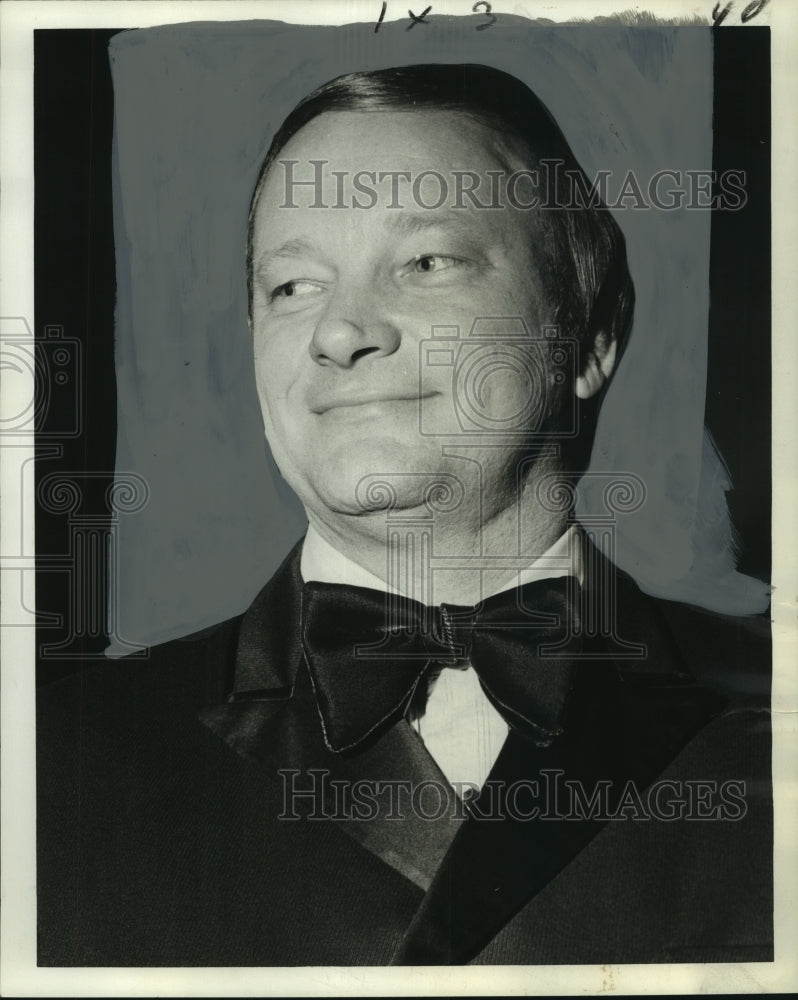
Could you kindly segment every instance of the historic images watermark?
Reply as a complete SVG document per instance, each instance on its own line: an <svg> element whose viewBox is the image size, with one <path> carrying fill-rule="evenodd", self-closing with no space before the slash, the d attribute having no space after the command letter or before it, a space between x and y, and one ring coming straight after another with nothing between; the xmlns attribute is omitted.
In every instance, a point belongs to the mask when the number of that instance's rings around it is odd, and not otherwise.
<svg viewBox="0 0 798 1000"><path fill-rule="evenodd" d="M127 653L148 656L139 645L119 635L119 531L121 518L137 515L149 503L150 485L139 473L121 469L93 469L67 465L63 459L69 445L85 436L85 350L79 338L68 336L62 323L45 323L40 335L34 336L33 325L23 316L4 316L0 318L0 363L12 402L0 420L0 442L9 471L15 469L16 489L4 497L9 524L15 521L20 530L6 533L3 570L7 583L5 628L38 628L40 637L38 652L42 660L105 660L105 650L89 648L109 636ZM36 575L62 579L67 597L60 613L49 609L39 593L34 601ZM63 521L63 547L42 547L41 537L34 552L30 525L35 509L38 525ZM35 459L28 443L36 433ZM49 461L58 463L52 471L47 471Z"/></svg>
<svg viewBox="0 0 798 1000"><path fill-rule="evenodd" d="M643 788L630 779L619 787L609 780L598 780L591 784L567 778L561 769L541 769L537 777L508 783L489 779L482 787L466 782L451 784L431 779L415 783L408 780L335 779L327 769L313 768L304 772L298 769L279 769L282 802L279 820L331 820L370 822L380 819L401 821L413 816L426 821L471 818L478 821L587 821L605 822L630 821L740 821L747 814L746 781L705 779L677 780L661 779Z"/></svg>
<svg viewBox="0 0 798 1000"><path fill-rule="evenodd" d="M590 184L581 171L565 167L562 159L541 159L537 168L508 171L501 169L485 170L455 169L445 174L437 170L328 170L327 159L279 159L283 182L281 209L299 208L296 197L306 202L312 191L313 199L307 206L312 209L372 209L378 206L399 211L411 205L424 210L495 210L507 208L524 211L536 209L577 211L586 209L681 210L741 210L747 202L745 170L730 169L720 172L709 169L662 169L642 178L632 169L619 176L608 169L598 171Z"/></svg>
<svg viewBox="0 0 798 1000"><path fill-rule="evenodd" d="M558 324L546 324L533 332L521 316L477 317L469 330L456 326L432 324L431 337L419 343L419 432L421 436L441 439L441 445L460 443L466 448L475 436L486 440L501 438L547 441L575 438L579 431L579 415L576 395L570 395L566 405L559 405L557 426L545 420L556 399L563 396L563 387L573 384L579 372L579 340L565 335ZM442 413L435 392L442 373L449 375L451 407ZM500 379L502 393L485 391L491 382Z"/></svg>

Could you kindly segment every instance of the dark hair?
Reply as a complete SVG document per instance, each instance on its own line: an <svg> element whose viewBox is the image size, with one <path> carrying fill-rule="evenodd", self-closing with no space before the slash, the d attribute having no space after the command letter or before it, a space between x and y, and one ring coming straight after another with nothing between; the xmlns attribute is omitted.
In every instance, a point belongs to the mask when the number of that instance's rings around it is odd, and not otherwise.
<svg viewBox="0 0 798 1000"><path fill-rule="evenodd" d="M426 64L347 74L336 78L313 91L293 109L275 135L261 167L250 206L247 236L247 277L250 311L252 303L254 219L264 179L281 150L309 121L328 111L447 110L468 116L512 142L521 142L534 164L543 159L562 161L562 169L582 178L585 191L591 186L550 112L525 84L508 74L491 67L474 64ZM545 259L540 271L546 283L544 292L556 311L552 319L567 335L590 344L600 329L616 340L621 350L631 322L635 294L627 266L624 236L604 205L593 203L588 206L539 211L546 235L539 250Z"/></svg>

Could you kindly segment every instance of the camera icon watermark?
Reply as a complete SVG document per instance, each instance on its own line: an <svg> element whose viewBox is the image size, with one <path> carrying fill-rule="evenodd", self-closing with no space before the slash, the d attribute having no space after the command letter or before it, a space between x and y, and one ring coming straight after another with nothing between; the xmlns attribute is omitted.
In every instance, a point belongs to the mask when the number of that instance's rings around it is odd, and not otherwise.
<svg viewBox="0 0 798 1000"><path fill-rule="evenodd" d="M43 335L34 338L26 321L21 317L2 317L0 361L6 381L4 387L13 403L6 406L0 421L0 436L7 437L36 433L38 441L78 437L81 431L81 344L78 339L65 336L63 327L55 324L45 326Z"/></svg>
<svg viewBox="0 0 798 1000"><path fill-rule="evenodd" d="M464 435L476 438L571 438L577 434L578 422L575 395L564 390L575 381L578 364L578 344L575 339L562 336L558 325L542 326L539 336L533 336L522 317L480 317L464 337L459 326L433 326L431 339L421 341L419 365L419 428L422 435L462 440ZM545 418L556 409L556 427Z"/></svg>

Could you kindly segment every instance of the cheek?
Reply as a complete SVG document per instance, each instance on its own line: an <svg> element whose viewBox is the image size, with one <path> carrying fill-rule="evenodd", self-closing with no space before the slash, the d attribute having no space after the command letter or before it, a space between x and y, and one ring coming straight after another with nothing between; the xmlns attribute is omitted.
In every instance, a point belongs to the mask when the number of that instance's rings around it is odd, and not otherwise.
<svg viewBox="0 0 798 1000"><path fill-rule="evenodd" d="M297 379L303 349L298 345L302 342L298 338L256 328L253 340L253 359L257 386L262 405L267 404L272 406L287 396L291 386Z"/></svg>

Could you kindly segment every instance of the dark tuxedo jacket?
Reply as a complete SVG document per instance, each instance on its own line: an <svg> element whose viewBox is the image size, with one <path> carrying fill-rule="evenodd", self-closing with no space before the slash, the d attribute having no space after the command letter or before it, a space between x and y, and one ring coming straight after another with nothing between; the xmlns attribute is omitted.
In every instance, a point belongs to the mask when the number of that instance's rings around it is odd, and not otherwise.
<svg viewBox="0 0 798 1000"><path fill-rule="evenodd" d="M243 616L189 637L42 687L38 710L38 887L39 961L41 965L142 966L621 963L771 961L772 921L769 647L766 622L728 619L647 598L624 574L617 574L617 627L574 688L565 733L547 748L510 736L489 778L500 789L529 780L574 782L587 794L606 787L621 811L617 818L549 803L547 818L488 820L478 804L427 820L405 804L363 820L335 806L334 797L354 784L446 783L412 726L401 720L365 752L346 758L326 748L300 642L299 546ZM627 659L628 643L644 643L647 656ZM315 793L286 800L286 788Z"/></svg>

